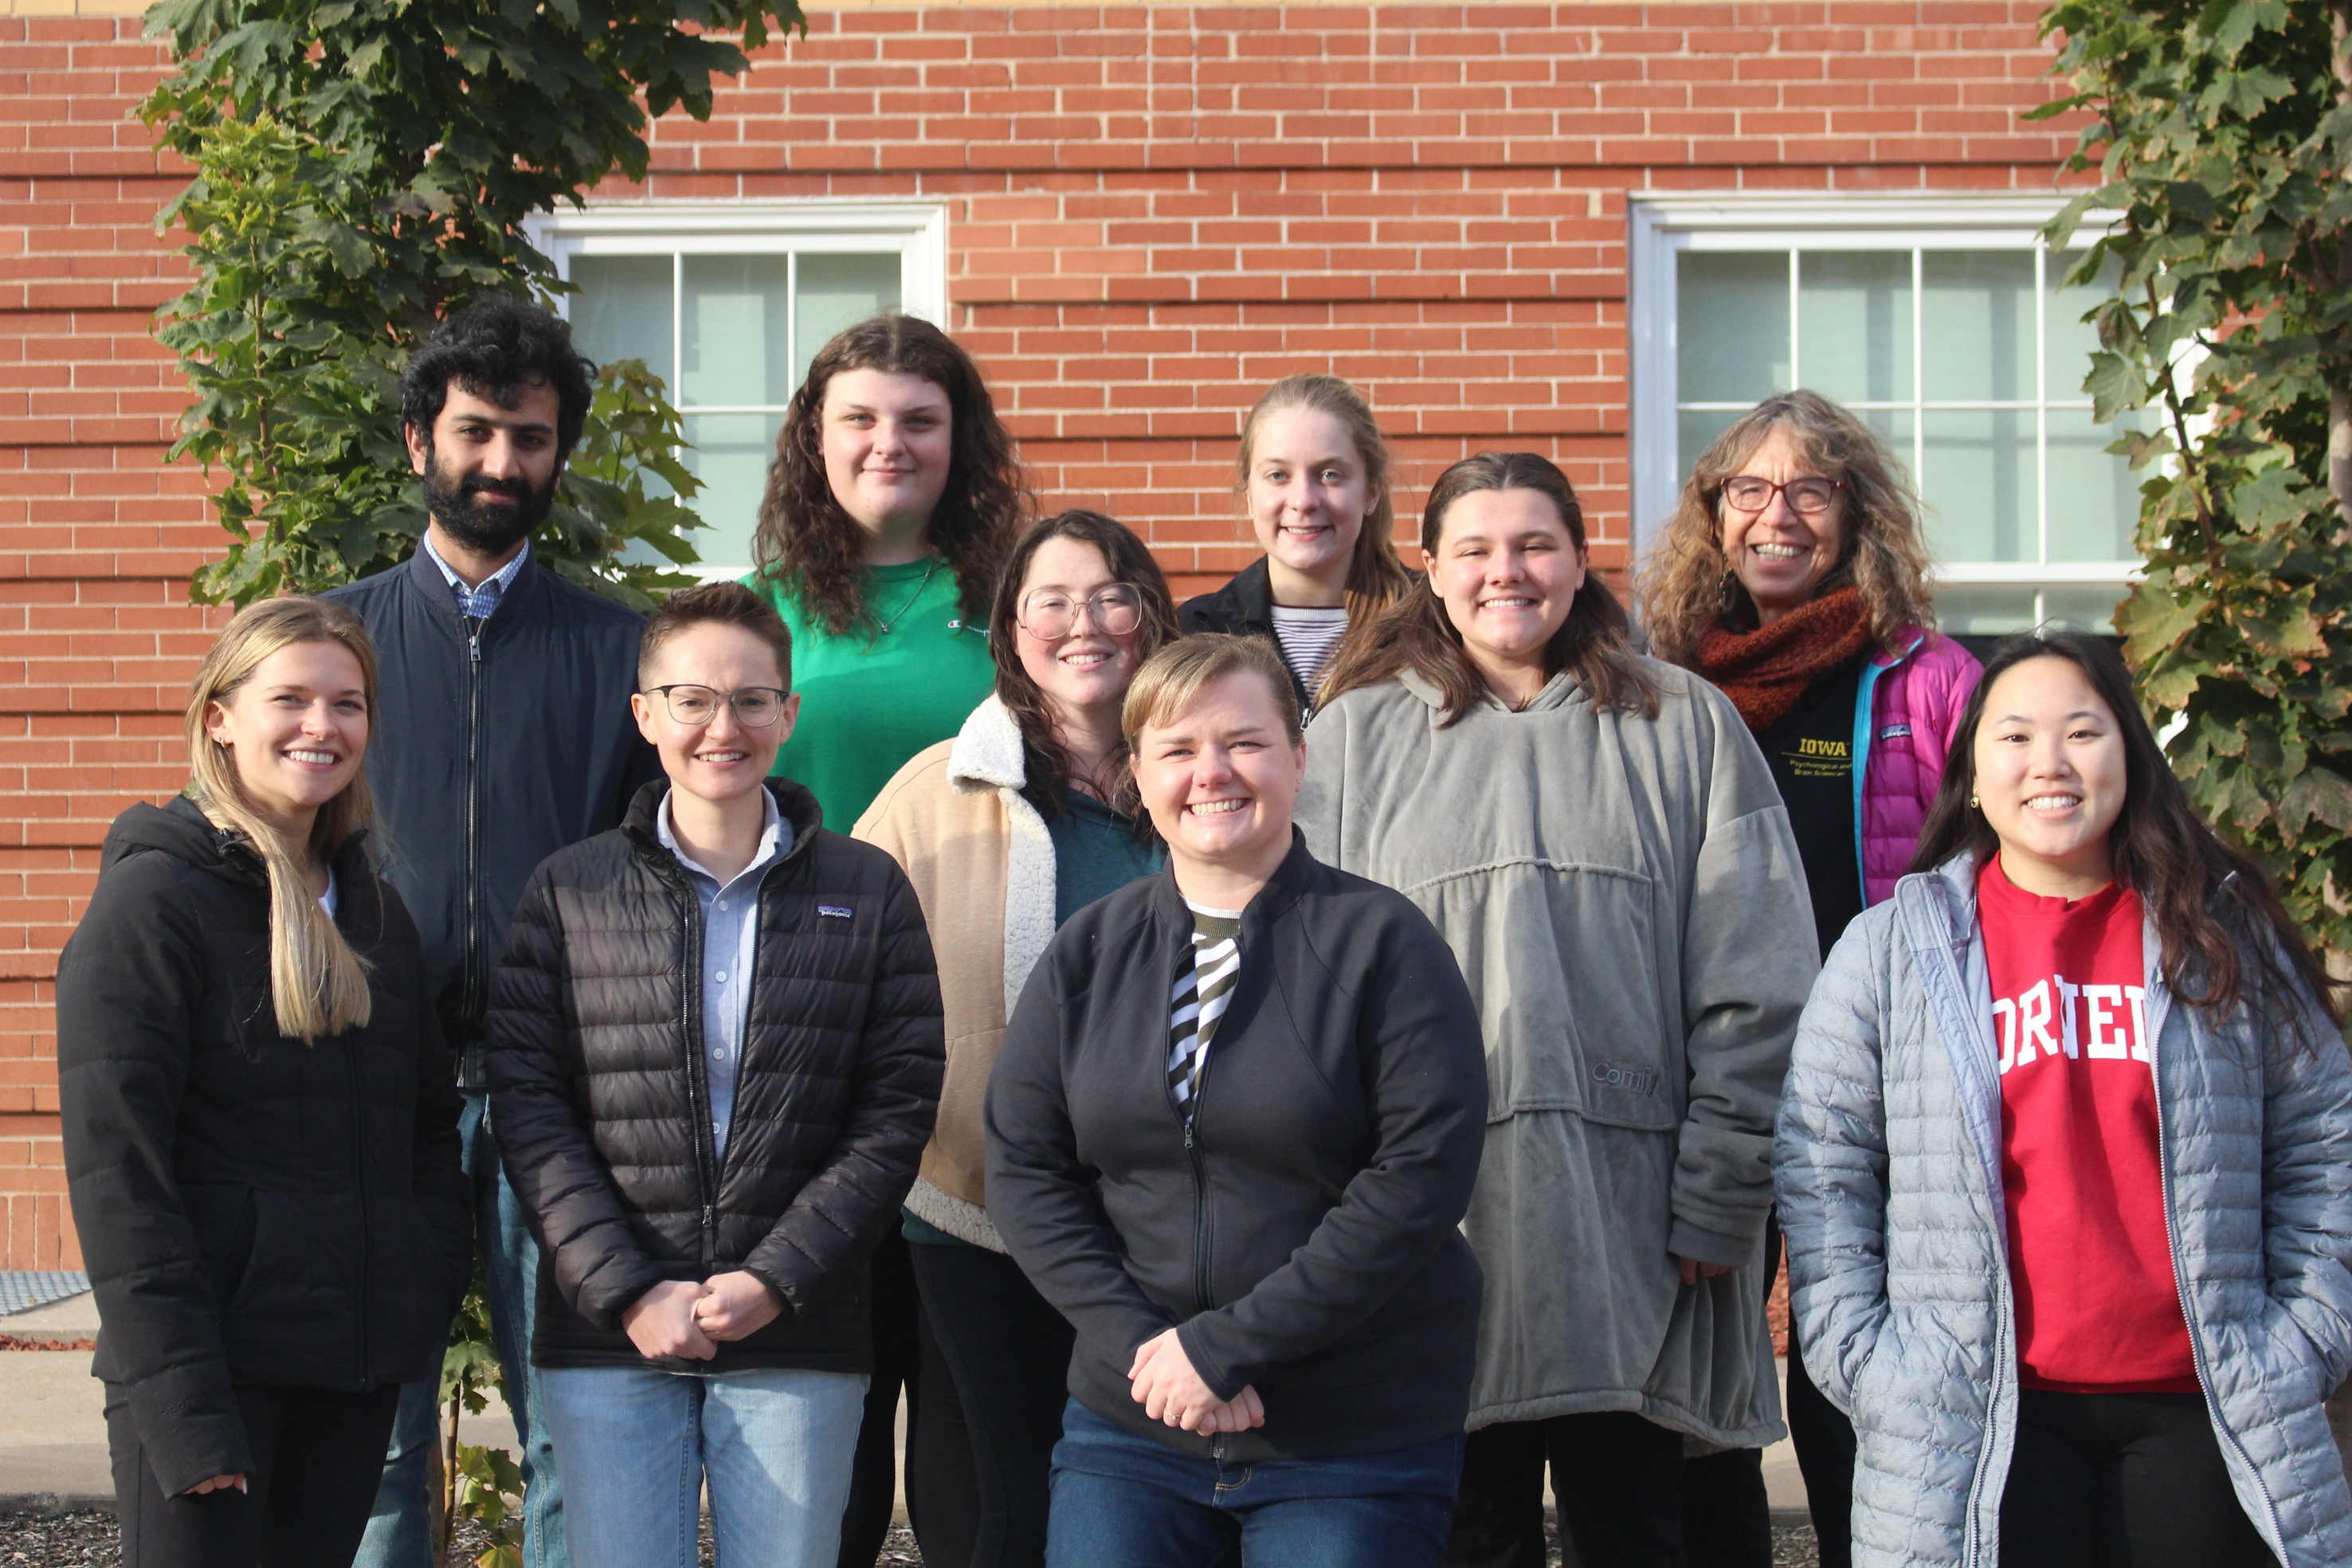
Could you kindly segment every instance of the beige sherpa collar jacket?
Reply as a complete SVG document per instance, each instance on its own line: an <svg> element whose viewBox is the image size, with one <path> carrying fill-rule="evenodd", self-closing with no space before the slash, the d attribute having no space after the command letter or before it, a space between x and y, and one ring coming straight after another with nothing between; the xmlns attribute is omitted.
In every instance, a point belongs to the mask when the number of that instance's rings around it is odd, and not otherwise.
<svg viewBox="0 0 2352 1568"><path fill-rule="evenodd" d="M1016 721L993 694L976 708L954 740L931 746L905 763L856 824L853 836L881 847L898 860L916 889L931 934L946 1011L947 1067L937 1124L906 1207L922 1220L961 1239L1000 1252L1005 1250L985 1212L982 1105L1009 1012L1055 931L1056 869L1053 841L1040 815L1020 793L1025 783L1024 748Z"/></svg>

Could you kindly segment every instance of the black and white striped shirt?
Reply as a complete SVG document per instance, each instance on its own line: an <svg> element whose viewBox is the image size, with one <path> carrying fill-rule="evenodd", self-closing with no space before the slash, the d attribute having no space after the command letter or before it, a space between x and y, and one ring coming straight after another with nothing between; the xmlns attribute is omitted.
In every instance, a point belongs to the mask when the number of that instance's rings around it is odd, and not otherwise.
<svg viewBox="0 0 2352 1568"><path fill-rule="evenodd" d="M1171 1046L1168 1067L1171 1092L1186 1123L1192 1122L1202 1072L1217 1026L1229 1005L1241 962L1237 944L1242 913L1206 908L1186 900L1193 918L1192 963L1178 977L1171 990Z"/></svg>

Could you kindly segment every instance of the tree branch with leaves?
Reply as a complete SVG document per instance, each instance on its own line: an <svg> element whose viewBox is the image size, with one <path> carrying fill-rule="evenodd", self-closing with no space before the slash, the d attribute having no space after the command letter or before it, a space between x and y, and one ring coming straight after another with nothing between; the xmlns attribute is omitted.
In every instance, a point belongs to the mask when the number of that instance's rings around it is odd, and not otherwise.
<svg viewBox="0 0 2352 1568"><path fill-rule="evenodd" d="M2200 812L2268 869L2296 918L2331 952L2352 955L2352 62L2344 55L2348 0L2332 9L2273 0L2062 0L2043 16L2043 34L2063 38L2055 68L2073 90L2027 118L2091 113L2068 169L2099 174L2048 227L2052 244L2096 234L2070 282L2115 278L2116 292L2095 310L2100 343L2084 384L2102 422L2144 409L2142 426L2116 444L2144 476L2137 542L2148 565L2116 619L2151 718L2172 728L2168 752Z"/></svg>

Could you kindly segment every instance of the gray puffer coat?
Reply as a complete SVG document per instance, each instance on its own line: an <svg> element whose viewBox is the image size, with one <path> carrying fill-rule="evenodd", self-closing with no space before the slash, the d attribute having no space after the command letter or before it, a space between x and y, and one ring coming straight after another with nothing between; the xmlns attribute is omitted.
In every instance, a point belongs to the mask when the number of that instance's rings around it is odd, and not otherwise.
<svg viewBox="0 0 2352 1568"><path fill-rule="evenodd" d="M2000 1509L2014 1440L2020 1385L2000 1171L2001 1102L1971 858L1900 881L1893 898L1857 918L1832 952L1801 1020L1779 1121L1775 1176L1790 1268L1792 1313L1809 1374L1853 1419L1859 1442L1853 1521L1856 1564L1998 1564ZM2307 1049L2274 1044L2239 1009L2219 1018L2173 998L2163 984L2152 925L2147 933L2147 1030L2154 1043L2166 1207L2175 1272L2209 1408L2238 1499L2286 1568L2352 1562L2352 1500L2321 1402L2352 1368L2352 1059L2315 1002L2306 1008Z"/></svg>

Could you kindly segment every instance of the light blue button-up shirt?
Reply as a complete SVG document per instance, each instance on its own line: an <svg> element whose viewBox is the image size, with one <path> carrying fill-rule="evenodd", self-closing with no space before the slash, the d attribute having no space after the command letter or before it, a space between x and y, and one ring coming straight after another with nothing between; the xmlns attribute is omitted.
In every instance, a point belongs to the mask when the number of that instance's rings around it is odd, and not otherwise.
<svg viewBox="0 0 2352 1568"><path fill-rule="evenodd" d="M422 548L450 585L462 615L476 618L487 618L496 612L511 583L531 552L528 541L511 561L477 586L470 589L433 546L429 531L423 538Z"/></svg>
<svg viewBox="0 0 2352 1568"><path fill-rule="evenodd" d="M740 1059L747 1031L749 1001L758 924L759 880L768 867L789 852L794 840L791 825L782 819L772 795L762 788L766 825L757 855L742 871L724 884L683 851L673 832L670 795L665 794L656 814L656 837L687 871L703 909L704 927L701 975L703 1047L715 1149L723 1155L730 1124Z"/></svg>

